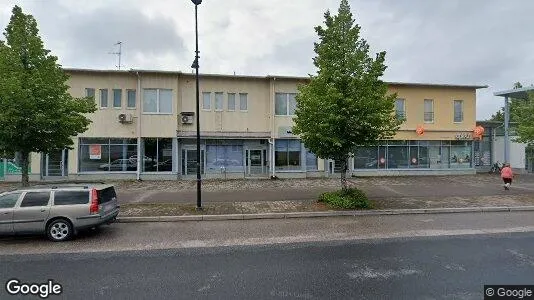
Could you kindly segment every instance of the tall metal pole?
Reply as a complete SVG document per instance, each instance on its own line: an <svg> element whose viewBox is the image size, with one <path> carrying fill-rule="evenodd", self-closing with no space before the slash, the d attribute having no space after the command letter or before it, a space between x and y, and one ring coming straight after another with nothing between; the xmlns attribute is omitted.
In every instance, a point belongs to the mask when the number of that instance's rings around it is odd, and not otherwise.
<svg viewBox="0 0 534 300"><path fill-rule="evenodd" d="M510 163L510 151L509 130L509 119L510 115L509 106L509 100L508 96L505 96L505 109L504 114L505 118L504 127L505 134L504 149L504 159L506 163Z"/></svg>
<svg viewBox="0 0 534 300"><path fill-rule="evenodd" d="M196 125L197 159L197 195L197 210L202 210L201 193L201 157L200 138L200 134L199 99L199 61L198 38L198 4L195 4L195 26L196 48L195 54L196 53L194 65L196 70Z"/></svg>

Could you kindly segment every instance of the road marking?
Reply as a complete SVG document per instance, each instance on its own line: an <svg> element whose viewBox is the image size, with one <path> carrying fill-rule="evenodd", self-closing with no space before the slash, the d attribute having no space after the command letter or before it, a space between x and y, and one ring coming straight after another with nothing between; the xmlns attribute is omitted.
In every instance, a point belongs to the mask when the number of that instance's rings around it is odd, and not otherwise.
<svg viewBox="0 0 534 300"><path fill-rule="evenodd" d="M528 255L522 253L516 250L511 249L507 249L507 251L513 255L516 260L523 264L527 264L534 267L534 258Z"/></svg>
<svg viewBox="0 0 534 300"><path fill-rule="evenodd" d="M346 273L352 279L388 279L392 277L402 277L412 275L422 274L422 271L414 269L409 269L391 270L393 269L385 270L377 270L370 268L366 266L364 269L353 272Z"/></svg>
<svg viewBox="0 0 534 300"><path fill-rule="evenodd" d="M447 269L453 271L466 271L466 270L462 265L453 263L454 264L448 264L444 266Z"/></svg>

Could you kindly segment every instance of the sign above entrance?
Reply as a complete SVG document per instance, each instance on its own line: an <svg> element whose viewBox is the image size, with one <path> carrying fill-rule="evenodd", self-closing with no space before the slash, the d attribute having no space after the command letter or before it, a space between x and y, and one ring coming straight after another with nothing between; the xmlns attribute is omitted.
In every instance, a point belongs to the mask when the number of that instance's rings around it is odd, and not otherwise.
<svg viewBox="0 0 534 300"><path fill-rule="evenodd" d="M101 158L101 145L99 144L97 145L89 145L89 151L90 157L88 157L92 160L100 160Z"/></svg>
<svg viewBox="0 0 534 300"><path fill-rule="evenodd" d="M469 140L473 139L473 136L471 132L460 132L455 134L455 139L458 140Z"/></svg>

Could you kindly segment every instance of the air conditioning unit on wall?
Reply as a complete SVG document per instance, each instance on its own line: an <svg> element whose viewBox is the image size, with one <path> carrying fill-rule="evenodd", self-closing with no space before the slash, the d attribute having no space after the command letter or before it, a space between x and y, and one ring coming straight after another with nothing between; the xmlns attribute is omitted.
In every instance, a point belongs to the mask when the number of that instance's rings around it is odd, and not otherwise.
<svg viewBox="0 0 534 300"><path fill-rule="evenodd" d="M121 113L120 115L119 113L118 120L119 122L124 124L128 123L132 123L133 122L133 118L132 114Z"/></svg>
<svg viewBox="0 0 534 300"><path fill-rule="evenodd" d="M181 120L182 124L193 124L194 118L194 112L182 112L181 115Z"/></svg>

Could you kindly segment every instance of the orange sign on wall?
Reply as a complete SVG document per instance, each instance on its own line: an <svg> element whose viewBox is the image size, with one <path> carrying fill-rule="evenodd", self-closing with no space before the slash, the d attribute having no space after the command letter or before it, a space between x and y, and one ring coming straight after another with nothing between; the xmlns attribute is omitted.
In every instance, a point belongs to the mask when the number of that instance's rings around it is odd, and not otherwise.
<svg viewBox="0 0 534 300"><path fill-rule="evenodd" d="M482 139L485 129L484 131L484 127L480 126L478 126L473 130L474 134L474 138L477 139Z"/></svg>
<svg viewBox="0 0 534 300"><path fill-rule="evenodd" d="M422 135L424 134L424 128L420 125L418 125L416 129L416 133L421 136Z"/></svg>

